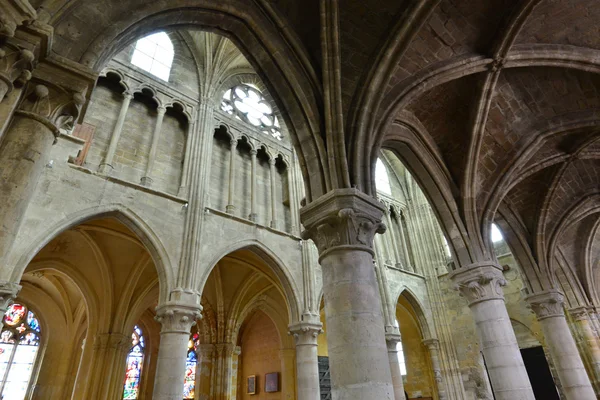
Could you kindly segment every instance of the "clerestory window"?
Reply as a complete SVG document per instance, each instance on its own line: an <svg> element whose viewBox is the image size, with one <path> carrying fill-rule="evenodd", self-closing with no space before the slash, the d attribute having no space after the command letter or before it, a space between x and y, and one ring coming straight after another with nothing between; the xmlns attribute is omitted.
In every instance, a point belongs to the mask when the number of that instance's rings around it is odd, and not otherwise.
<svg viewBox="0 0 600 400"><path fill-rule="evenodd" d="M0 376L2 377L0 393L0 399L22 400L26 397L32 376L33 370L40 346L40 324L35 314L24 305L15 303L10 306L4 316L4 327L0 335Z"/></svg>
<svg viewBox="0 0 600 400"><path fill-rule="evenodd" d="M132 64L139 67L164 81L168 81L174 56L174 51L172 43L168 35L164 32L160 32L145 37L137 41L131 61Z"/></svg>
<svg viewBox="0 0 600 400"><path fill-rule="evenodd" d="M377 191L381 192L387 195L392 195L391 187L388 173L386 167L381 159L377 159L376 165L375 176L375 183Z"/></svg>
<svg viewBox="0 0 600 400"><path fill-rule="evenodd" d="M283 139L278 119L274 113L273 108L255 86L248 84L241 84L226 91L222 99L221 108L225 112L239 119L252 125L267 134L279 140Z"/></svg>

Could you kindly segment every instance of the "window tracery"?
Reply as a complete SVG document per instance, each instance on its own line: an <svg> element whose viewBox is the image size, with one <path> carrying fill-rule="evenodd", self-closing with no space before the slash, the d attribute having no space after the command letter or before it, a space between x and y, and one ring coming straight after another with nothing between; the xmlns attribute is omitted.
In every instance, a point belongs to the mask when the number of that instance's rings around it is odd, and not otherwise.
<svg viewBox="0 0 600 400"><path fill-rule="evenodd" d="M0 391L2 399L21 400L26 397L40 345L40 325L36 315L23 304L15 303L10 306L4 316L4 327L0 335L0 375L2 379Z"/></svg>
<svg viewBox="0 0 600 400"><path fill-rule="evenodd" d="M225 112L253 126L279 140L283 139L278 119L274 113L273 108L258 89L250 84L240 84L226 91L221 102L221 109Z"/></svg>
<svg viewBox="0 0 600 400"><path fill-rule="evenodd" d="M127 364L124 384L123 399L126 400L135 400L139 398L140 390L140 383L144 356L145 342L142 331L136 324L132 333L132 346L127 357Z"/></svg>
<svg viewBox="0 0 600 400"><path fill-rule="evenodd" d="M170 73L174 56L174 52L173 45L168 35L164 32L159 32L145 37L137 41L131 60L132 64L139 67L157 77L165 81L169 80Z"/></svg>

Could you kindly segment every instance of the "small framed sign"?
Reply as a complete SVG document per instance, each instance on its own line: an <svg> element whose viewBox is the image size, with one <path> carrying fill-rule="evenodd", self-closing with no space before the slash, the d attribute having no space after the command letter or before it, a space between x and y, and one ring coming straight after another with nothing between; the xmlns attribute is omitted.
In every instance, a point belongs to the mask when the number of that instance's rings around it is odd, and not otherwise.
<svg viewBox="0 0 600 400"><path fill-rule="evenodd" d="M256 376L254 375L252 375L247 377L247 394L255 395L256 393Z"/></svg>
<svg viewBox="0 0 600 400"><path fill-rule="evenodd" d="M267 373L265 376L265 392L271 393L272 392L278 392L279 390L279 374L278 372L275 372L271 373Z"/></svg>

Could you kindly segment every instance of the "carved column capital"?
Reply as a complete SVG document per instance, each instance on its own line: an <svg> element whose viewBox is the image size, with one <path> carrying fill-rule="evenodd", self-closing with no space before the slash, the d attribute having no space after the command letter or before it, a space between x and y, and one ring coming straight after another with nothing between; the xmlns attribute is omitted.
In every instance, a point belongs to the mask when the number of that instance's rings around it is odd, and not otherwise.
<svg viewBox="0 0 600 400"><path fill-rule="evenodd" d="M196 349L196 353L198 357L198 359L202 361L208 359L210 359L215 351L215 345L213 344L206 344L202 343L197 345Z"/></svg>
<svg viewBox="0 0 600 400"><path fill-rule="evenodd" d="M439 340L436 338L431 338L427 339L425 339L421 342L431 351L435 351L439 350Z"/></svg>
<svg viewBox="0 0 600 400"><path fill-rule="evenodd" d="M324 333L321 323L301 322L299 323L290 325L288 334L293 336L295 340L296 345L317 345L317 341L318 335Z"/></svg>
<svg viewBox="0 0 600 400"><path fill-rule="evenodd" d="M182 333L189 334L191 327L195 325L197 320L201 318L201 313L202 307L198 305L193 306L182 304L165 304L156 308L156 312L157 314L155 318L162 326L161 333Z"/></svg>
<svg viewBox="0 0 600 400"><path fill-rule="evenodd" d="M28 86L16 114L33 119L43 124L51 130L55 136L58 136L60 128L66 128L75 123L78 117L82 107L86 101L85 95L81 93L71 91L55 85L45 82L31 81Z"/></svg>
<svg viewBox="0 0 600 400"><path fill-rule="evenodd" d="M384 234L386 227L381 221L385 208L375 199L355 189L338 189L330 192L301 209L301 216L302 222L306 229L302 234L303 239L313 239L319 251L320 258L331 252L339 249L358 250L365 251L374 256L373 241L375 233Z"/></svg>
<svg viewBox="0 0 600 400"><path fill-rule="evenodd" d="M397 345L402 341L400 333L399 332L391 333L386 333L385 336L388 352L392 351L397 352L398 350Z"/></svg>
<svg viewBox="0 0 600 400"><path fill-rule="evenodd" d="M235 344L231 343L219 343L214 345L218 356L223 357L230 356L234 353L237 346Z"/></svg>
<svg viewBox="0 0 600 400"><path fill-rule="evenodd" d="M450 276L455 284L455 289L459 291L461 295L467 299L469 306L476 304L483 301L498 299L499 300L504 300L502 287L506 285L506 281L503 276L501 267L493 263L485 262L487 263L476 263L453 271Z"/></svg>
<svg viewBox="0 0 600 400"><path fill-rule="evenodd" d="M1 14L0 12L0 37L13 37L17 28L18 27L35 19L37 16L35 9L30 5L28 1L16 0L2 0L0 3Z"/></svg>
<svg viewBox="0 0 600 400"><path fill-rule="evenodd" d="M8 282L0 282L0 311L3 316L6 311L10 305L16 297L20 291L22 287L16 283ZM0 322L2 317L0 316Z"/></svg>
<svg viewBox="0 0 600 400"><path fill-rule="evenodd" d="M14 89L14 85L23 85L31 79L34 66L35 55L32 51L15 46L7 44L0 48L0 85L4 85L3 93L0 94L0 102L4 95L9 93Z"/></svg>
<svg viewBox="0 0 600 400"><path fill-rule="evenodd" d="M570 316L576 321L581 321L588 320L590 319L591 309L587 307L584 306L571 309L569 311Z"/></svg>
<svg viewBox="0 0 600 400"><path fill-rule="evenodd" d="M549 290L532 294L526 297L525 299L529 304L536 315L538 320L541 320L552 317L564 317L564 311L563 307L564 303L564 296L558 290Z"/></svg>

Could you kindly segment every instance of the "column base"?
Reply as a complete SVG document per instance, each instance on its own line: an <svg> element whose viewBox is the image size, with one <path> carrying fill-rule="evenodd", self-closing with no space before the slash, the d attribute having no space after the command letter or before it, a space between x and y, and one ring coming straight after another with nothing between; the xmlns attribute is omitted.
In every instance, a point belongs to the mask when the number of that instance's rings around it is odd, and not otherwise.
<svg viewBox="0 0 600 400"><path fill-rule="evenodd" d="M153 179L147 176L143 177L142 177L140 181L140 184L147 187L151 187L153 182Z"/></svg>
<svg viewBox="0 0 600 400"><path fill-rule="evenodd" d="M258 216L256 213L251 213L250 215L249 213L248 219L253 222L257 222Z"/></svg>
<svg viewBox="0 0 600 400"><path fill-rule="evenodd" d="M103 163L102 165L101 163L98 169L98 173L104 175L110 176L113 174L114 168L112 165Z"/></svg>
<svg viewBox="0 0 600 400"><path fill-rule="evenodd" d="M235 214L236 207L233 205L227 205L226 208L226 213L231 214Z"/></svg>
<svg viewBox="0 0 600 400"><path fill-rule="evenodd" d="M274 229L278 229L278 225L276 221L271 221L270 223L270 227Z"/></svg>

